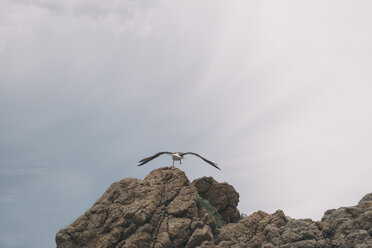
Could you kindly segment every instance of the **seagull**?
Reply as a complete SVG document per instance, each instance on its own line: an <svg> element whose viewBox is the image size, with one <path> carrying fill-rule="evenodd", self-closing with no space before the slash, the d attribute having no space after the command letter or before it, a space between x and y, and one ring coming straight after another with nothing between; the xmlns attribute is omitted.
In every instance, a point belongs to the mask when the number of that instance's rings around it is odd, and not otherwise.
<svg viewBox="0 0 372 248"><path fill-rule="evenodd" d="M174 166L174 162L176 161L180 161L180 164L182 164L181 160L185 158L182 157L189 154L194 155L200 158L214 167L220 170L221 170L217 165L217 164L211 161L206 159L198 154L193 152L169 152L163 151L165 152L159 152L152 156L148 157L145 158L139 161L140 164L137 166L141 166L156 158L161 155L166 154L172 156L173 162L172 166Z"/></svg>

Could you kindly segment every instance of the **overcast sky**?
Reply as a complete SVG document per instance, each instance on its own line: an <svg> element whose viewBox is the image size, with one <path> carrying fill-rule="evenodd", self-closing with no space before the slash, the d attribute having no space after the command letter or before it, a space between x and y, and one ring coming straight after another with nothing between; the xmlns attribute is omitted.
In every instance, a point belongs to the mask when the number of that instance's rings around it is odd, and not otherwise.
<svg viewBox="0 0 372 248"><path fill-rule="evenodd" d="M0 247L55 247L54 234L89 209L112 182L128 177L144 178L152 169L172 164L169 157L161 157L143 167L137 167L137 161L158 151L195 151L220 164L221 172L196 158L188 157L180 167L191 180L203 176L213 176L216 180L231 183L240 193L239 209L246 214L261 210L271 213L280 208L291 217L319 220L327 209L353 205L372 188L372 3L368 1L209 1L35 0L2 0L0 7Z"/></svg>

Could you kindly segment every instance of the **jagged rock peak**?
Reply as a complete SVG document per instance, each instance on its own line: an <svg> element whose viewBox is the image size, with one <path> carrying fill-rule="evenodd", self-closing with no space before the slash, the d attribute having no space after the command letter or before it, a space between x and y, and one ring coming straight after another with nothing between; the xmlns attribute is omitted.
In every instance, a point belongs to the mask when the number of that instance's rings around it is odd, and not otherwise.
<svg viewBox="0 0 372 248"><path fill-rule="evenodd" d="M239 200L239 195L232 186L226 183L218 183L211 177L205 177L197 179L190 183L183 171L174 167L165 167L154 170L144 179L127 178L112 184L96 203L85 213L71 224L56 234L57 248L100 247L126 248L143 247L157 248L188 247L208 247L225 248L256 247L269 248L273 247L288 248L292 247L325 248L337 247L341 248L352 247L365 248L372 247L372 193L368 194L359 201L358 205L351 207L343 207L326 211L321 221L313 221L309 219L292 219L279 210L272 214L259 211L239 220L239 212L236 208Z"/></svg>

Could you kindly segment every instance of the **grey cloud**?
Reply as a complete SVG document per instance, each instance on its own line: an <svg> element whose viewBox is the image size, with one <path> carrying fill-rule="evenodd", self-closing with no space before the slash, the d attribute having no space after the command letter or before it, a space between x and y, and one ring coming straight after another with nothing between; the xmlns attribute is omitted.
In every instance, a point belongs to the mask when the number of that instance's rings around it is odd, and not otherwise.
<svg viewBox="0 0 372 248"><path fill-rule="evenodd" d="M44 173L49 169L47 168L22 168L20 169L0 169L0 175L15 175L32 174L37 174Z"/></svg>
<svg viewBox="0 0 372 248"><path fill-rule="evenodd" d="M18 197L19 199L20 195L12 194L8 194L10 195L0 195L0 202L3 203L9 203L14 202Z"/></svg>
<svg viewBox="0 0 372 248"><path fill-rule="evenodd" d="M75 15L87 15L93 18L97 18L101 16L107 16L111 12L117 13L121 16L128 16L129 19L136 12L150 9L157 5L160 1L105 1L105 2L93 0L93 1L82 0L72 1L68 1L58 0L53 2L41 0L16 0L14 2L22 5L45 9L54 13L74 16Z"/></svg>

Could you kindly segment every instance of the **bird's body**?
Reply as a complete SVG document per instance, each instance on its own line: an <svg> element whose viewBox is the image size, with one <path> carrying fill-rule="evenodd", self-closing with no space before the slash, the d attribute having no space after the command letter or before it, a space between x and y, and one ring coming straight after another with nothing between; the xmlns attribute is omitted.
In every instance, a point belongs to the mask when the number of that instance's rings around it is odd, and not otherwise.
<svg viewBox="0 0 372 248"><path fill-rule="evenodd" d="M181 153L176 152L178 153L172 153L172 155L171 155L173 160L176 161L180 161L181 164L181 159L183 159L182 155L179 154Z"/></svg>
<svg viewBox="0 0 372 248"><path fill-rule="evenodd" d="M184 155L190 154L193 155L197 156L214 167L220 170L220 169L217 165L217 164L209 160L208 160L196 153L190 152L184 152L186 153L180 152L159 152L152 156L148 157L145 158L139 161L140 164L137 166L141 166L156 158L161 155L166 154L171 156L173 160L173 162L172 166L174 166L174 162L176 161L180 161L180 164L182 164L181 160L184 159Z"/></svg>

